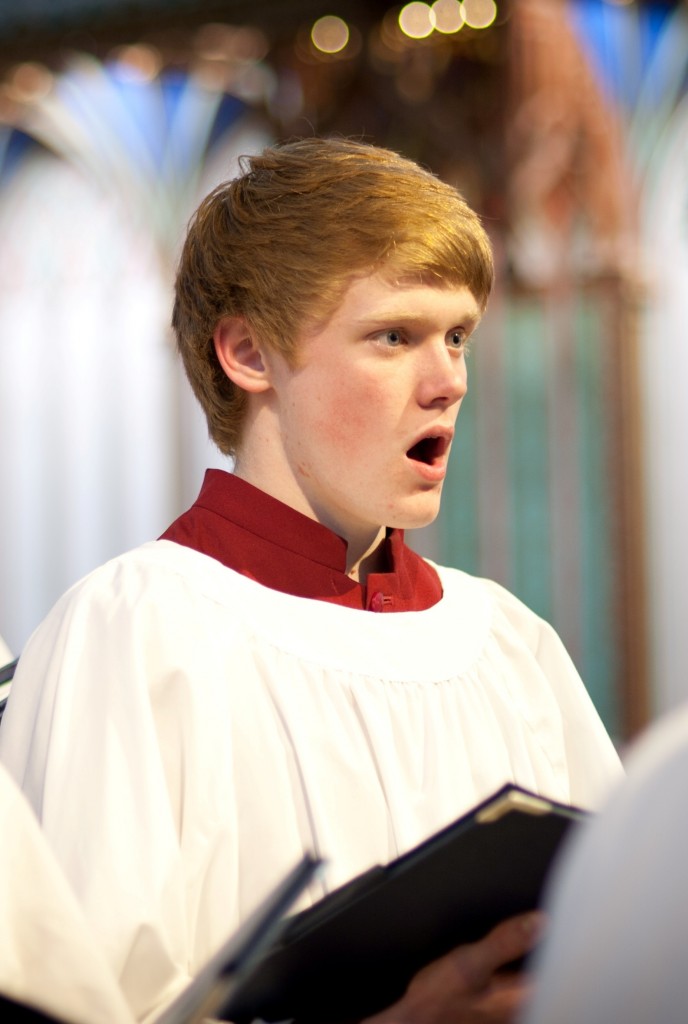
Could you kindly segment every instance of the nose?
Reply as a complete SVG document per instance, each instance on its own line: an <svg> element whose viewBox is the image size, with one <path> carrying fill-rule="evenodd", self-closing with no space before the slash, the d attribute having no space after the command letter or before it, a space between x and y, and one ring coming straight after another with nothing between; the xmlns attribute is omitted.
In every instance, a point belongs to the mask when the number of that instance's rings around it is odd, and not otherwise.
<svg viewBox="0 0 688 1024"><path fill-rule="evenodd" d="M447 408L461 401L467 392L467 369L464 354L458 351L451 351L443 338L440 343L429 345L425 351L419 375L418 394L419 403L424 407Z"/></svg>

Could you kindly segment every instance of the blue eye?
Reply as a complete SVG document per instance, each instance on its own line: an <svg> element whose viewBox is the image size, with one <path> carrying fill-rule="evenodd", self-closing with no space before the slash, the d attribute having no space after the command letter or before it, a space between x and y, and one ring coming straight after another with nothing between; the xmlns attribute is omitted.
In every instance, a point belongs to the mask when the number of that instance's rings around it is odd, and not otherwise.
<svg viewBox="0 0 688 1024"><path fill-rule="evenodd" d="M398 329L389 329L381 333L380 338L385 345L389 347L398 347L403 344L404 340L402 332Z"/></svg>
<svg viewBox="0 0 688 1024"><path fill-rule="evenodd" d="M465 334L461 331L456 330L449 333L447 340L448 347L457 350L461 349L465 345L466 339Z"/></svg>

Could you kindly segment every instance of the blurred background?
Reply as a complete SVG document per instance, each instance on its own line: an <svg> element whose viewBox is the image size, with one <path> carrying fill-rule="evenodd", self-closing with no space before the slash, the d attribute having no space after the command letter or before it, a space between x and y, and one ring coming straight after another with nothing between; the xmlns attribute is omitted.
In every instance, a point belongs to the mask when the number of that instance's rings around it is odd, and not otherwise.
<svg viewBox="0 0 688 1024"><path fill-rule="evenodd" d="M235 172L239 155L294 136L338 133L396 148L460 187L483 218L495 245L499 283L470 357L471 389L462 409L441 518L412 541L425 555L501 581L559 629L611 733L622 744L652 718L688 697L688 469L683 448L688 424L688 5L684 0L450 0L394 6L387 0L0 0L0 633L15 654L62 591L106 558L158 535L196 496L206 465L222 465L177 363L169 326L174 268L187 220L205 192Z"/></svg>

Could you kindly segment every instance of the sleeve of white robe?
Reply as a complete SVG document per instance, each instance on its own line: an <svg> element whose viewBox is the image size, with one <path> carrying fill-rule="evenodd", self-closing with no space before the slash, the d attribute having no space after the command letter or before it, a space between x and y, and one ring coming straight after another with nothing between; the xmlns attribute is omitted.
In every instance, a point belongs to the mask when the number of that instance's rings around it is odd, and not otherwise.
<svg viewBox="0 0 688 1024"><path fill-rule="evenodd" d="M0 766L0 867L3 880L3 897L0 907L0 991L3 995L73 1024L133 1024L133 1019L114 977L93 939L74 898L40 831L38 824L26 801L4 769Z"/></svg>
<svg viewBox="0 0 688 1024"><path fill-rule="evenodd" d="M587 810L596 810L607 796L610 788L623 774L618 754L563 642L551 624L535 614L519 599L494 581L484 581L495 599L496 613L504 622L504 628L500 630L504 652L516 669L525 677L533 674L535 669L524 660L526 652L532 654L537 669L547 681L547 687L556 703L563 732L563 747L570 785L567 802ZM544 710L541 729L554 727L555 715L546 724ZM509 638L515 636L519 642L511 647Z"/></svg>
<svg viewBox="0 0 688 1024"><path fill-rule="evenodd" d="M26 795L94 934L103 939L103 951L138 1021L154 1016L190 979L181 855L160 753L148 686L145 650L154 658L155 642L123 637L115 624L109 624L108 594L96 595L87 613L65 595L24 649L0 732L1 758Z"/></svg>
<svg viewBox="0 0 688 1024"><path fill-rule="evenodd" d="M688 900L685 869L688 862L688 816L686 797L688 777L688 707L659 722L640 740L627 759L627 775L597 816L584 826L575 838L552 879L548 903L552 921L536 966L534 1001L522 1024L683 1024L688 1018Z"/></svg>

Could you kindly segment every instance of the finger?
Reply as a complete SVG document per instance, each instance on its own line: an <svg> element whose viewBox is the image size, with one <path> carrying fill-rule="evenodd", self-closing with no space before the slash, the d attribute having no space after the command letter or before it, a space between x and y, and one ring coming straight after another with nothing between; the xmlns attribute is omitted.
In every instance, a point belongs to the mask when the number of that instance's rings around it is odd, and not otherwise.
<svg viewBox="0 0 688 1024"><path fill-rule="evenodd" d="M506 965L521 958L533 949L544 931L546 916L537 910L507 919L499 924L480 941L459 947L446 956L447 964L457 975L457 983L467 991L477 991L487 984L497 970Z"/></svg>
<svg viewBox="0 0 688 1024"><path fill-rule="evenodd" d="M503 976L495 975L483 992L476 994L468 1005L463 1015L466 1023L475 1021L481 1024L501 1024L518 1020L528 1002L532 997L532 981L521 973Z"/></svg>
<svg viewBox="0 0 688 1024"><path fill-rule="evenodd" d="M531 950L544 928L545 916L538 912L533 912L503 921L478 942L461 946L420 970L411 981L405 994L397 1003L362 1024L442 1024L446 1021L512 1021L526 991L526 983L523 974L500 979L495 973L504 965L518 959Z"/></svg>

